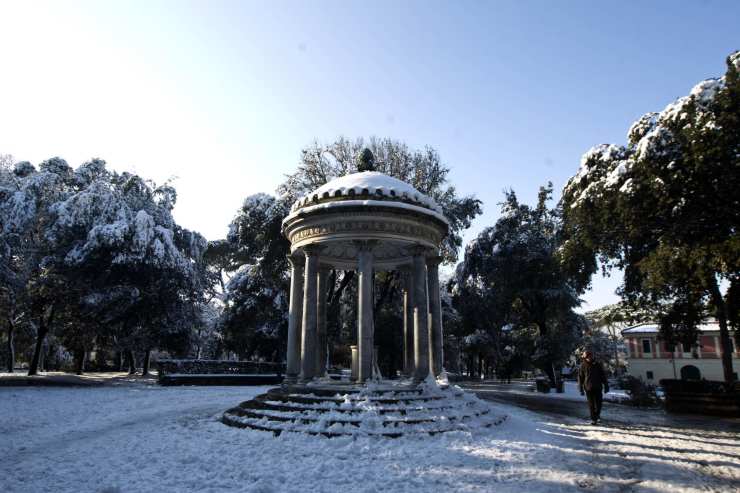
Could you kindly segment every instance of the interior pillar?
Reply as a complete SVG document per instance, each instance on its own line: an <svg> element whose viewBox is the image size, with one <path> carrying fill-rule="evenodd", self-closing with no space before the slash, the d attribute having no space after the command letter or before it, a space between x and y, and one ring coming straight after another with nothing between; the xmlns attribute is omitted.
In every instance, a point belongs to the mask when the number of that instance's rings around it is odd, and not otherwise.
<svg viewBox="0 0 740 493"><path fill-rule="evenodd" d="M421 247L416 247L413 253L413 274L414 296L414 381L420 382L427 378L430 369L429 364L429 347L428 310L427 294L426 265L424 253L426 251Z"/></svg>
<svg viewBox="0 0 740 493"><path fill-rule="evenodd" d="M427 269L429 300L431 320L431 329L430 333L431 339L431 365L434 376L438 376L442 372L443 366L443 334L441 308L440 288L439 283L438 266L442 259L438 256L427 258Z"/></svg>
<svg viewBox="0 0 740 493"><path fill-rule="evenodd" d="M313 245L304 247L305 263L305 275L303 305L301 357L301 368L300 381L307 382L313 379L316 375L317 319L317 293L319 258L320 248Z"/></svg>
<svg viewBox="0 0 740 493"><path fill-rule="evenodd" d="M290 299L289 312L289 320L286 361L286 370L285 383L295 383L300 372L302 325L303 299L304 270L303 257L297 254L287 256L291 269Z"/></svg>
<svg viewBox="0 0 740 493"><path fill-rule="evenodd" d="M373 258L372 249L375 243L371 241L357 241L358 257L358 352L359 359L358 370L358 381L362 383L372 378L374 341L373 326Z"/></svg>
<svg viewBox="0 0 740 493"><path fill-rule="evenodd" d="M327 298L327 282L330 269L328 266L320 266L318 271L317 288L317 341L316 376L322 377L326 375L327 369L327 308L326 304Z"/></svg>
<svg viewBox="0 0 740 493"><path fill-rule="evenodd" d="M411 268L404 268L403 273L403 279L404 283L403 290L403 349L404 353L403 365L404 375L411 378L414 374L414 296L413 277Z"/></svg>

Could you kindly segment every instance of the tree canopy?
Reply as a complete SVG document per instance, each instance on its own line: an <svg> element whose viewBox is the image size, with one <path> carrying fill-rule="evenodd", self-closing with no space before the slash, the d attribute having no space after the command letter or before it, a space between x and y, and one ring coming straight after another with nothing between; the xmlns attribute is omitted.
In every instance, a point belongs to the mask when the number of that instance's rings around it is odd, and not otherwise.
<svg viewBox="0 0 740 493"><path fill-rule="evenodd" d="M32 375L38 370L41 345L53 328L67 349L83 355L95 341L110 340L120 348L163 349L183 350L187 345L190 328L196 318L194 309L202 300L206 279L202 259L206 244L203 236L178 226L171 215L177 195L169 183L159 186L136 175L107 171L104 160L94 159L73 170L62 158L52 158L35 167L26 162L16 163L11 171L4 169L0 177L0 241L3 264L2 301L12 313L22 313L36 334L36 346L29 370ZM7 322L10 340L15 321Z"/></svg>
<svg viewBox="0 0 740 493"><path fill-rule="evenodd" d="M709 308L719 321L725 380L733 379L728 323L734 323L730 314L737 311L736 300L730 295L740 289L740 243L737 232L740 221L740 91L740 51L727 57L727 72L721 77L700 82L686 95L669 104L663 111L647 113L629 128L626 145L605 144L594 147L583 155L579 171L564 187L562 202L564 220L562 260L582 291L587 286L600 261L606 270L615 266L624 270L623 296L629 301L653 308L661 324L663 337L696 341L696 328ZM724 295L721 289L722 282L730 286Z"/></svg>
<svg viewBox="0 0 740 493"><path fill-rule="evenodd" d="M505 359L504 349L507 345L524 352L528 360L547 373L554 380L554 367L561 367L571 355L579 340L586 321L572 310L580 304L576 291L562 267L557 256L560 223L558 210L548 208L547 203L551 198L552 185L540 189L538 202L534 208L520 203L513 191L508 192L502 205L501 216L494 226L485 229L467 246L464 259L458 266L452 286L456 306L471 331L483 330L489 333L499 359ZM529 343L522 341L529 338Z"/></svg>

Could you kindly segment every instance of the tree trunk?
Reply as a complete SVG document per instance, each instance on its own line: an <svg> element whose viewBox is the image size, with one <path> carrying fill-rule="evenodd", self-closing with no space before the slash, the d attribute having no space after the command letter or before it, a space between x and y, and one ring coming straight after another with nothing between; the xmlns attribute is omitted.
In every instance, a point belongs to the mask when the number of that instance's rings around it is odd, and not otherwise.
<svg viewBox="0 0 740 493"><path fill-rule="evenodd" d="M9 373L13 373L15 364L15 359L14 336L14 325L11 319L9 322L7 333L7 369Z"/></svg>
<svg viewBox="0 0 740 493"><path fill-rule="evenodd" d="M28 375L33 376L38 374L39 365L42 347L43 343L48 331L48 329L45 324L41 323L39 326L37 333L34 350L33 356L31 362L29 366Z"/></svg>
<svg viewBox="0 0 740 493"><path fill-rule="evenodd" d="M353 278L355 273L354 271L344 271L344 274L340 283L340 284L336 290L331 291L327 304L331 305L338 304L340 300L342 294Z"/></svg>
<svg viewBox="0 0 740 493"><path fill-rule="evenodd" d="M151 354L151 350L147 349L145 353L143 363L142 376L148 376L149 374L150 362Z"/></svg>
<svg viewBox="0 0 740 493"><path fill-rule="evenodd" d="M555 372L553 367L550 363L550 365L548 365L544 368L543 369L547 375L551 386L555 386L556 385Z"/></svg>
<svg viewBox="0 0 740 493"><path fill-rule="evenodd" d="M709 280L709 288L713 304L716 306L716 316L719 323L720 331L720 339L721 357L725 382L730 385L734 380L732 361L732 345L728 328L728 317L726 304L714 275Z"/></svg>
<svg viewBox="0 0 740 493"><path fill-rule="evenodd" d="M132 349L127 351L127 356L129 364L129 372L128 370L129 375L133 375L136 374L136 366L135 355Z"/></svg>
<svg viewBox="0 0 740 493"><path fill-rule="evenodd" d="M84 372L85 366L86 352L84 347L80 347L75 352L75 371L77 375L82 375Z"/></svg>
<svg viewBox="0 0 740 493"><path fill-rule="evenodd" d="M42 348L52 322L54 315L54 305L52 305L47 308L47 312L46 317L43 313L40 318L36 337L36 341L33 355L31 363L29 366L28 375L33 376L38 374Z"/></svg>
<svg viewBox="0 0 740 493"><path fill-rule="evenodd" d="M117 351L117 368L119 372L122 372L124 367L124 363L123 352L121 351Z"/></svg>

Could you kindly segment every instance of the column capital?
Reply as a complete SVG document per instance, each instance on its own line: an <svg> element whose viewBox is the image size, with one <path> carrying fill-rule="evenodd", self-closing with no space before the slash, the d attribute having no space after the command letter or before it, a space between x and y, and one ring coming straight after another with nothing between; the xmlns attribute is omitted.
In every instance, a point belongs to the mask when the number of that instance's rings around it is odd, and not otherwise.
<svg viewBox="0 0 740 493"><path fill-rule="evenodd" d="M297 251L290 254L286 255L286 259L287 259L292 268L303 268L304 262L304 256Z"/></svg>
<svg viewBox="0 0 740 493"><path fill-rule="evenodd" d="M428 247L420 245L415 245L409 248L409 252L415 257L419 256L423 256L425 257L429 254L430 250Z"/></svg>
<svg viewBox="0 0 740 493"><path fill-rule="evenodd" d="M303 252L306 257L313 257L317 256L324 250L324 246L315 244L310 244L302 247Z"/></svg>
<svg viewBox="0 0 740 493"><path fill-rule="evenodd" d="M443 261L443 257L438 255L432 255L434 256L429 256L426 261L428 267L436 268Z"/></svg>

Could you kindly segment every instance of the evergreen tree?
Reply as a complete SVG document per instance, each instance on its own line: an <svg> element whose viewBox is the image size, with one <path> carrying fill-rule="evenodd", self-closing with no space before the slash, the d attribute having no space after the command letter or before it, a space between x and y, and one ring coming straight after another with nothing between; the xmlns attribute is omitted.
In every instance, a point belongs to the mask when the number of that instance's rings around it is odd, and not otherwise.
<svg viewBox="0 0 740 493"><path fill-rule="evenodd" d="M629 128L627 146L599 145L584 153L579 171L568 183L563 192L564 232L563 263L578 281L578 289L586 289L599 260L606 270L614 267L624 269L623 297L632 304L639 304L657 312L664 339L695 343L697 326L709 308L719 322L724 376L727 383L733 380L729 326L734 321L730 314L737 309L737 300L731 296L740 282L740 243L737 232L740 221L740 111L740 51L727 58L727 72L723 77L699 82L689 94L670 104L660 113L647 113ZM724 296L719 286L726 281L730 288Z"/></svg>
<svg viewBox="0 0 740 493"><path fill-rule="evenodd" d="M498 359L504 359L503 348L515 342L521 346L522 337L531 335L532 345L528 357L532 364L543 370L555 382L555 369L562 366L575 348L585 324L583 318L572 311L580 304L574 287L559 263L557 255L560 223L558 211L546 207L552 193L552 185L540 189L537 206L533 207L520 204L513 190L507 193L501 216L493 227L486 228L466 249L464 261L458 266L455 280L456 302L462 317L468 320L471 329L488 331Z"/></svg>
<svg viewBox="0 0 740 493"><path fill-rule="evenodd" d="M266 194L257 194L246 198L236 216L231 222L226 242L211 242L208 256L225 270L235 272L225 287L225 303L221 324L226 348L244 357L262 357L274 361L279 359L283 352L283 342L287 334L287 294L289 287L287 255L289 251L289 242L281 233L282 220L289 212L289 206L285 201Z"/></svg>
<svg viewBox="0 0 740 493"><path fill-rule="evenodd" d="M171 217L177 193L170 185L157 186L135 175L110 173L102 160L95 159L73 170L63 159L54 158L40 164L38 171L28 163L17 163L11 174L4 170L0 176L0 249L3 259L1 299L10 313L27 313L27 322L36 334L36 342L29 369L31 376L37 372L46 338L53 326L61 342L75 354L77 370L83 371L85 355L94 344L112 340L131 349L136 345L147 351L154 347L182 350L187 344L187 330L192 324L194 306L202 299L205 271L201 258L206 244L202 236L179 227Z"/></svg>

